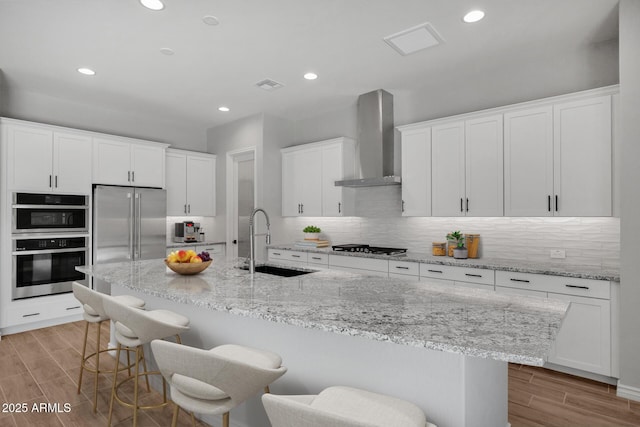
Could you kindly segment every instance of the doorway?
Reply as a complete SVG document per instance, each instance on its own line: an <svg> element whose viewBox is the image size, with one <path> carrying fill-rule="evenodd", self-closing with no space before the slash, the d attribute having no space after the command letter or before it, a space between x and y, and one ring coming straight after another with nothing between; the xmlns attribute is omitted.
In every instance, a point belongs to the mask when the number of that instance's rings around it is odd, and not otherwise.
<svg viewBox="0 0 640 427"><path fill-rule="evenodd" d="M249 256L249 217L255 206L255 148L250 148L227 153L227 246L228 250L227 255L233 258Z"/></svg>

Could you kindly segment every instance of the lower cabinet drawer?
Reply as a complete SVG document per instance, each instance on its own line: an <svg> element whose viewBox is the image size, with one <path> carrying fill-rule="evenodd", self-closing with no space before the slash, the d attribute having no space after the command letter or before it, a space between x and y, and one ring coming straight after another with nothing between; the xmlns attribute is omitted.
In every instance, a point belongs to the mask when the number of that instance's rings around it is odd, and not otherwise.
<svg viewBox="0 0 640 427"><path fill-rule="evenodd" d="M308 255L307 259L309 264L316 264L326 266L328 266L329 262L329 258L328 254L310 253L308 253Z"/></svg>
<svg viewBox="0 0 640 427"><path fill-rule="evenodd" d="M517 288L513 288L500 286L495 286L496 293L510 295L533 296L543 298L547 298L547 292L538 291L534 290Z"/></svg>
<svg viewBox="0 0 640 427"><path fill-rule="evenodd" d="M389 263L389 270L390 276L392 273L404 275L409 275L419 277L419 263L415 262L400 261L390 260Z"/></svg>
<svg viewBox="0 0 640 427"><path fill-rule="evenodd" d="M276 261L283 261L301 263L307 263L307 252L301 252L288 250L270 249L268 251L268 256L269 260Z"/></svg>
<svg viewBox="0 0 640 427"><path fill-rule="evenodd" d="M457 281L483 284L493 286L495 281L495 274L494 270L466 267L443 265L428 264L420 263L420 277L426 277L439 278Z"/></svg>
<svg viewBox="0 0 640 427"><path fill-rule="evenodd" d="M364 258L348 256L333 255L329 255L329 266L332 267L355 269L373 272L384 273L384 275L388 275L389 269L389 261L380 259L370 258Z"/></svg>
<svg viewBox="0 0 640 427"><path fill-rule="evenodd" d="M561 294L606 299L610 299L610 289L611 285L609 281L579 278L538 274L501 271L496 271L496 285L513 288L526 289L543 292L549 292Z"/></svg>
<svg viewBox="0 0 640 427"><path fill-rule="evenodd" d="M409 275L394 273L390 272L389 275L390 278L395 278L409 282L416 282L420 280L419 276L415 275Z"/></svg>
<svg viewBox="0 0 640 427"><path fill-rule="evenodd" d="M79 301L75 299L72 293L67 294L50 296L12 302L6 309L6 313L3 327L7 327L57 318L68 316L76 314L81 314L83 310Z"/></svg>

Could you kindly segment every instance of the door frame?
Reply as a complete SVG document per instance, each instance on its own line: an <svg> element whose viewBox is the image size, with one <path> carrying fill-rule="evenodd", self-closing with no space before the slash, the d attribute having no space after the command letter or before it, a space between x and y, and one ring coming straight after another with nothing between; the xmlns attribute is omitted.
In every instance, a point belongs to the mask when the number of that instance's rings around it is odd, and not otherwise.
<svg viewBox="0 0 640 427"><path fill-rule="evenodd" d="M257 188L256 184L257 170L257 147L251 146L231 151L226 153L226 245L227 249L226 254L228 259L232 259L237 258L237 250L238 246L233 244L234 236L237 236L238 222L236 213L238 200L237 185L238 180L236 166L238 162L253 159L254 185L253 204L257 207Z"/></svg>

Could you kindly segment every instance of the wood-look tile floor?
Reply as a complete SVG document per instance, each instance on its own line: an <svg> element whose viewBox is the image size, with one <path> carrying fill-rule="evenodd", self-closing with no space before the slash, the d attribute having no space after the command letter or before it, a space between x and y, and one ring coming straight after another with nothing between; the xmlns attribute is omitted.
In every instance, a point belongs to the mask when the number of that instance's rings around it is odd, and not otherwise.
<svg viewBox="0 0 640 427"><path fill-rule="evenodd" d="M28 409L26 413L15 412L15 408L4 408L6 412L0 411L0 427L30 427L34 426L51 427L68 427L107 426L112 375L101 375L99 383L97 413L93 412L94 375L88 371L83 374L81 394L77 395L77 388L85 322L81 321L2 337L0 344L0 405L25 404ZM139 427L151 427L170 426L174 407L172 403L164 408L139 411L138 422ZM131 409L115 403L112 425L119 427L131 426L133 413ZM162 401L161 395L153 391L149 393L143 385L141 399L145 405ZM90 325L87 355L94 351L96 331L95 325ZM58 409L50 406L54 412L38 412L33 410L33 404L58 404ZM102 349L106 346L109 336L109 322L104 322L101 331ZM192 426L191 417L181 410L178 426ZM123 396L131 399L133 395L133 382L121 388ZM114 359L103 353L101 357L101 367L113 366ZM69 410L65 412L64 403L71 405ZM207 425L198 421L197 426L202 427Z"/></svg>
<svg viewBox="0 0 640 427"><path fill-rule="evenodd" d="M101 376L98 394L98 411L94 414L92 410L93 386L93 377L90 373L83 377L82 392L77 395L77 384L85 322L81 321L2 337L0 344L0 404L25 403L29 409L26 413L0 412L0 427L44 426L77 427L106 425L108 413L111 377ZM640 403L617 397L613 386L544 369L527 366L509 365L509 421L513 427L566 426L640 426ZM173 406L160 409L141 411L138 424L142 427L157 427L170 425ZM116 404L113 425L120 427L132 425L132 410ZM34 403L59 403L60 412L36 412L31 410ZM142 400L146 404L162 399L158 393L144 391ZM191 426L191 418L181 410L179 421L179 426ZM104 322L101 336L102 346L106 345L109 335L108 322ZM89 352L95 347L95 326L91 326L89 334ZM71 405L71 411L65 412L63 406L66 402ZM109 362L109 358L103 357L100 362ZM200 422L196 422L199 427L207 426ZM125 395L133 391L125 389Z"/></svg>

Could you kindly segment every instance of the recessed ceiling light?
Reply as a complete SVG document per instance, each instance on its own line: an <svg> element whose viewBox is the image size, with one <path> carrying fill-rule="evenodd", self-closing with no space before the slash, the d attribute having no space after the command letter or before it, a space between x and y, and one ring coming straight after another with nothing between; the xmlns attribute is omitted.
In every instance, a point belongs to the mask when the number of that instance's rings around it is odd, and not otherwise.
<svg viewBox="0 0 640 427"><path fill-rule="evenodd" d="M162 53L165 55L170 56L175 54L174 50L170 48L161 48L160 51Z"/></svg>
<svg viewBox="0 0 640 427"><path fill-rule="evenodd" d="M314 80L318 78L317 74L311 72L307 72L309 73L304 74L304 78L308 80Z"/></svg>
<svg viewBox="0 0 640 427"><path fill-rule="evenodd" d="M469 12L463 17L463 21L467 23L474 23L479 21L484 18L485 14L483 11L479 10L474 10Z"/></svg>
<svg viewBox="0 0 640 427"><path fill-rule="evenodd" d="M430 23L426 22L417 26L399 32L383 38L385 42L400 54L404 56L438 45L444 41L440 35Z"/></svg>
<svg viewBox="0 0 640 427"><path fill-rule="evenodd" d="M147 8L156 11L161 10L164 8L164 4L159 0L140 0L140 3Z"/></svg>
<svg viewBox="0 0 640 427"><path fill-rule="evenodd" d="M207 15L202 18L202 19L205 24L209 25L214 26L219 24L219 20L215 16L209 15Z"/></svg>
<svg viewBox="0 0 640 427"><path fill-rule="evenodd" d="M224 112L228 112L231 110L228 107L224 106L220 106L218 109L219 111Z"/></svg>
<svg viewBox="0 0 640 427"><path fill-rule="evenodd" d="M95 71L89 68L84 68L84 67L82 68L78 68L77 71L82 74L92 76L96 74Z"/></svg>

